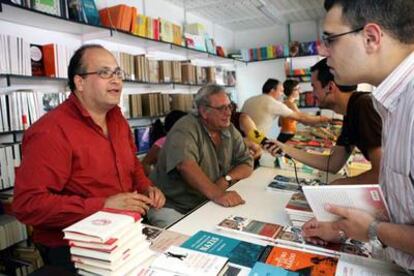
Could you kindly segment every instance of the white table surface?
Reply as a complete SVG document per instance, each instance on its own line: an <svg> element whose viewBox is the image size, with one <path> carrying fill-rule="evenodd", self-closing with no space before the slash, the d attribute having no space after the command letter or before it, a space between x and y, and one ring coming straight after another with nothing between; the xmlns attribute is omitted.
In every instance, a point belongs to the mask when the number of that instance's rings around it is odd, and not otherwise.
<svg viewBox="0 0 414 276"><path fill-rule="evenodd" d="M216 232L216 225L230 215L237 215L266 222L275 223L281 225L285 225L289 224L289 220L284 209L292 194L291 192L284 192L270 191L266 189L272 178L278 174L292 176L293 172L272 168L260 167L255 170L251 176L236 183L228 190L236 190L247 203L234 207L222 207L215 203L210 201L169 228L171 230L188 235L192 235L201 230ZM309 177L309 175L305 175L298 173L299 177Z"/></svg>

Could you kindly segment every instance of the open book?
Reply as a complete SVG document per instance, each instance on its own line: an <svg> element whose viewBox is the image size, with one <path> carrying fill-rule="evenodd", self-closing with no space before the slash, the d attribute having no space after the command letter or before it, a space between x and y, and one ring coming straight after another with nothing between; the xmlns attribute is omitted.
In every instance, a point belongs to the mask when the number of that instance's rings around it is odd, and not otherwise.
<svg viewBox="0 0 414 276"><path fill-rule="evenodd" d="M379 185L375 184L376 185L338 185L316 186L303 186L302 188L306 198L315 216L318 221L335 221L339 219L339 217L326 211L324 206L327 204L332 204L344 207L355 208L366 211L372 215L377 219L381 221L389 221L390 219L389 211L381 189Z"/></svg>

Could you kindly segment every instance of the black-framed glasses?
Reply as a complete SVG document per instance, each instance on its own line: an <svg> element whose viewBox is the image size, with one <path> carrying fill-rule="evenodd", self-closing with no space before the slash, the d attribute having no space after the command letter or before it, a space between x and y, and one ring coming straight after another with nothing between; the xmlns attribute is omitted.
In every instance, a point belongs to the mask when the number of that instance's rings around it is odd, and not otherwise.
<svg viewBox="0 0 414 276"><path fill-rule="evenodd" d="M232 111L232 104L227 104L229 105L224 105L216 107L209 105L206 106L210 108L211 108L223 113L226 111Z"/></svg>
<svg viewBox="0 0 414 276"><path fill-rule="evenodd" d="M114 77L112 76L116 76L119 79L124 80L126 76L126 74L122 69L118 68L117 68L114 70L112 70L108 68L104 68L102 69L97 71L91 72L79 73L78 75L82 76L95 74L102 78L103 79L109 79Z"/></svg>
<svg viewBox="0 0 414 276"><path fill-rule="evenodd" d="M329 48L332 44L337 38L348 34L355 33L362 31L364 28L365 27L361 27L347 32L337 34L327 35L322 35L322 37L321 39L323 43L326 48Z"/></svg>

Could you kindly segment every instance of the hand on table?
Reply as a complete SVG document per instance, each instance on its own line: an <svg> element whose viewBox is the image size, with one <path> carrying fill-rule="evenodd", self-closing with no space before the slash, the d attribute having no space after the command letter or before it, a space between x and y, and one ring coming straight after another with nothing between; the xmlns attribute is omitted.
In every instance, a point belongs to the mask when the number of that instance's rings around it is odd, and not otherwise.
<svg viewBox="0 0 414 276"><path fill-rule="evenodd" d="M222 206L227 207L231 207L235 206L246 203L236 191L225 191L224 193L217 197L213 199L214 202Z"/></svg>

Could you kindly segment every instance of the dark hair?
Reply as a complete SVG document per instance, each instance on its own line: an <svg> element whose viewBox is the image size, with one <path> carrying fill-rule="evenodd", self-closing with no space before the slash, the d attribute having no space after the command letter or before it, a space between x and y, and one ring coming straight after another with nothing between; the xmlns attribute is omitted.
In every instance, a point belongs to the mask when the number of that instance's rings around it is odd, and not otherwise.
<svg viewBox="0 0 414 276"><path fill-rule="evenodd" d="M291 79L287 79L283 84L284 88L284 94L288 97L292 94L294 89L299 83L299 81Z"/></svg>
<svg viewBox="0 0 414 276"><path fill-rule="evenodd" d="M167 114L165 118L164 127L166 133L170 132L169 131L178 120L184 116L188 114L189 113L179 110L173 110Z"/></svg>
<svg viewBox="0 0 414 276"><path fill-rule="evenodd" d="M343 20L350 25L353 30L364 26L368 23L376 23L389 32L389 34L402 43L409 44L414 42L414 1L410 0L325 0L324 7L328 12L332 7L337 5L342 7Z"/></svg>
<svg viewBox="0 0 414 276"><path fill-rule="evenodd" d="M325 58L320 61L311 67L311 72L317 72L317 78L320 83L321 83L322 87L326 87L329 83L331 81L335 82L334 81L334 77L332 73L330 72L329 67L327 64L327 59ZM357 85L353 85L347 86L343 85L339 85L335 83L338 88L341 92L352 92L356 90L357 89Z"/></svg>
<svg viewBox="0 0 414 276"><path fill-rule="evenodd" d="M104 47L98 44L87 44L89 45L84 45L77 49L73 55L70 61L68 69L68 84L71 91L73 92L76 88L74 81L74 79L75 75L83 73L87 72L86 71L86 67L82 60L85 52L86 50L94 48L105 49Z"/></svg>
<svg viewBox="0 0 414 276"><path fill-rule="evenodd" d="M275 88L279 85L280 81L276 79L269 78L264 84L262 88L262 93L264 94L268 94L271 90Z"/></svg>
<svg viewBox="0 0 414 276"><path fill-rule="evenodd" d="M188 114L189 113L179 110L172 110L166 115L164 123L164 125L159 118L152 125L150 131L150 146L152 146L158 139L163 137L166 136L169 131L178 120L184 116Z"/></svg>

